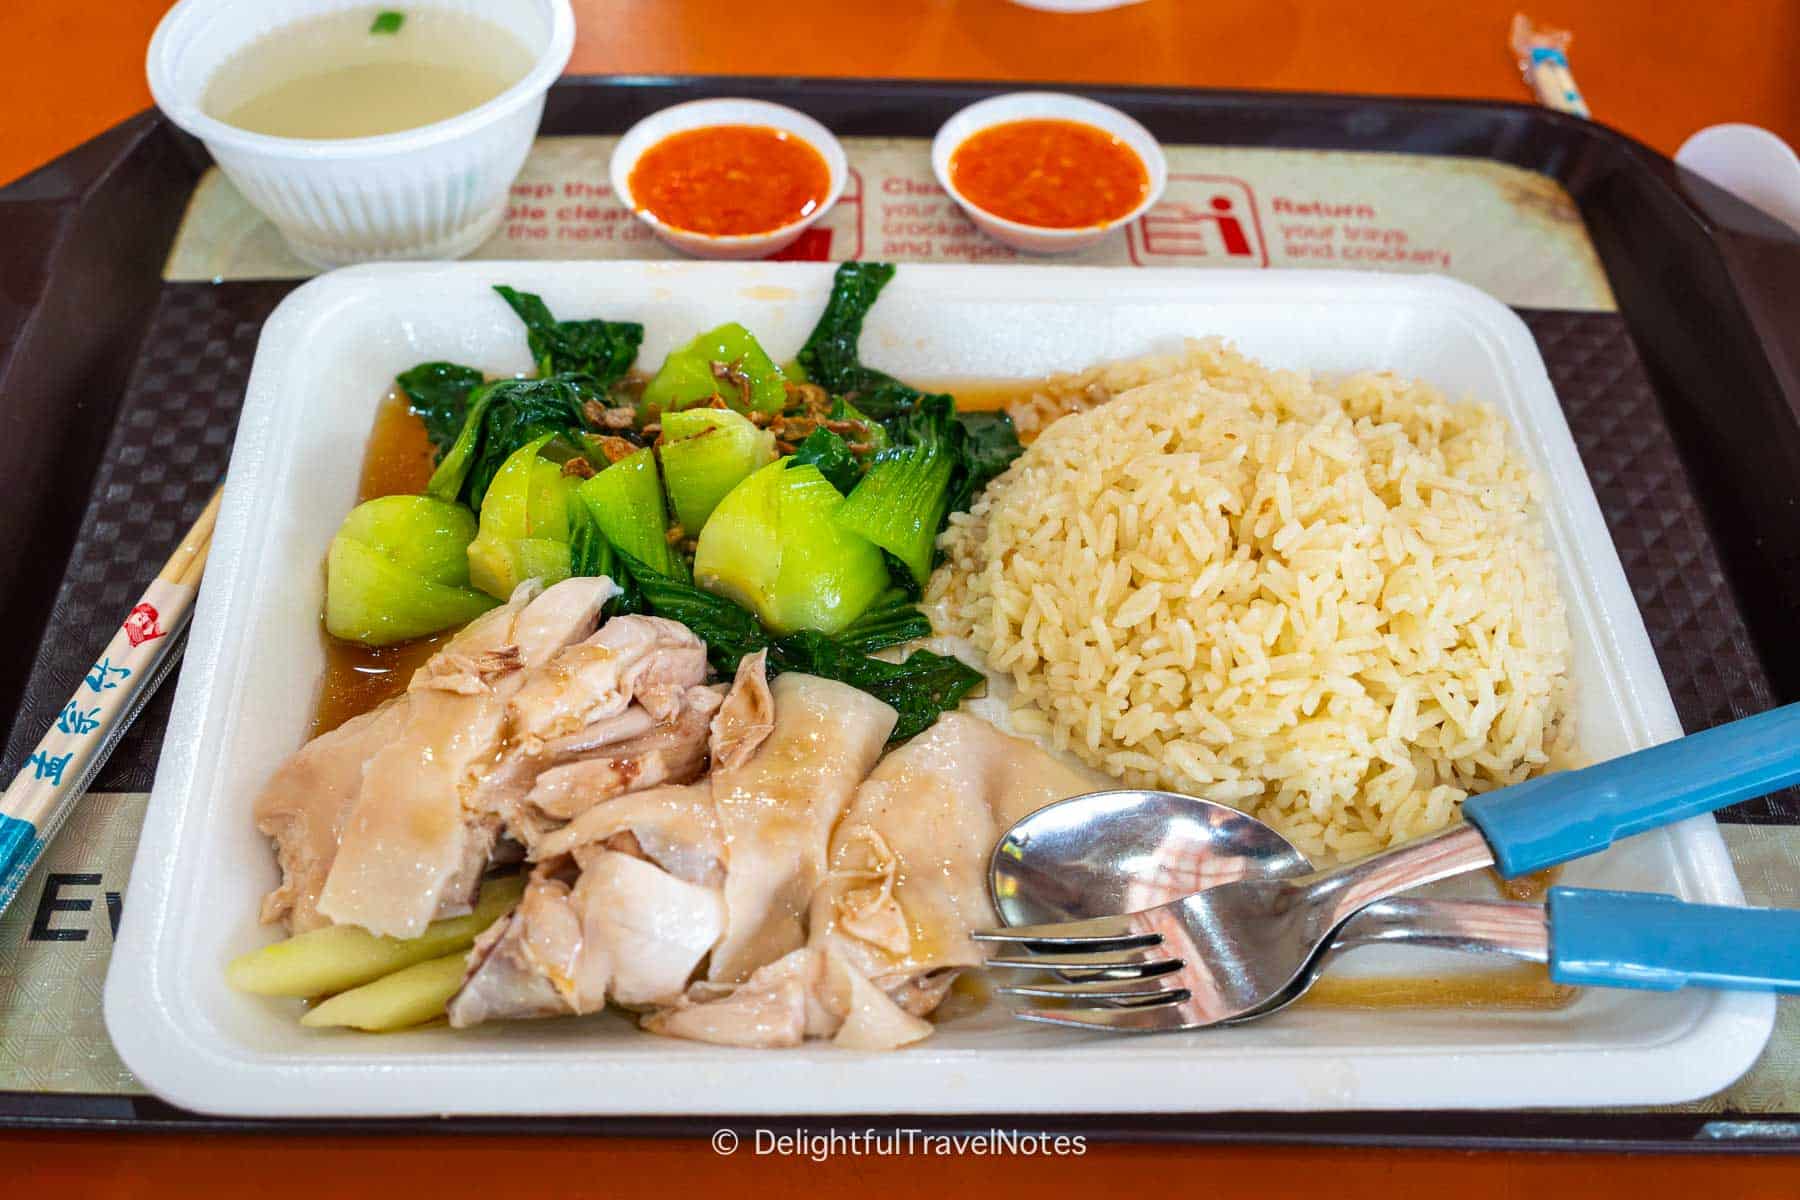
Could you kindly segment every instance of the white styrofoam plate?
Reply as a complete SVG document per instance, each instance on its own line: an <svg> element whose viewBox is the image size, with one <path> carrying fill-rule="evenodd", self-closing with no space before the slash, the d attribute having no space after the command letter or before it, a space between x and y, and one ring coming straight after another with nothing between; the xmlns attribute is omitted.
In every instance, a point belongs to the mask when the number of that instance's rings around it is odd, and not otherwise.
<svg viewBox="0 0 1800 1200"><path fill-rule="evenodd" d="M1100 1112L1495 1107L1677 1102L1713 1092L1747 1069L1769 1036L1775 1007L1767 994L1590 992L1558 1010L1296 1008L1261 1023L1204 1033L1126 1038L1024 1026L997 1007L945 1025L923 1045L886 1055L848 1053L821 1042L785 1052L720 1048L653 1037L612 1016L375 1036L300 1028L297 1005L233 993L223 979L225 961L273 936L255 920L258 899L277 879L272 853L251 822L251 804L266 776L304 740L324 658L318 627L326 545L352 501L376 401L396 373L424 359L449 359L507 373L530 367L520 325L488 285L503 282L541 293L558 315L642 320L648 329L641 362L652 365L698 330L740 319L782 360L796 351L828 294L829 265L588 263L388 265L337 271L298 288L268 321L257 353L217 531L106 990L106 1024L138 1079L169 1101L201 1112L264 1115ZM1448 279L1294 271L1259 273L907 265L882 297L864 335L867 360L903 377L1032 376L1175 346L1184 335L1224 334L1270 365L1331 371L1385 367L1500 406L1548 487L1550 537L1570 604L1582 752L1600 759L1680 735L1667 689L1533 340L1513 313L1481 292ZM1675 892L1692 901L1741 904L1741 892L1710 816L1637 838L1567 871L1571 883ZM1468 960L1433 960L1433 971L1480 969Z"/></svg>

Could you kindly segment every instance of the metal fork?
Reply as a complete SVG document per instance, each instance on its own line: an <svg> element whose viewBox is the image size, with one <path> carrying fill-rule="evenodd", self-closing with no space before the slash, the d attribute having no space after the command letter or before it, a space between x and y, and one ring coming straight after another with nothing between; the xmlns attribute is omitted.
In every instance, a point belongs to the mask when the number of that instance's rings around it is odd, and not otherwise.
<svg viewBox="0 0 1800 1200"><path fill-rule="evenodd" d="M1223 1024L1264 1017L1299 1000L1336 958L1352 949L1374 945L1398 945L1501 956L1532 963L1548 962L1549 944L1544 905L1525 902L1422 900L1399 897L1369 905L1340 927L1290 986L1267 1004ZM1165 977L1179 972L1186 964L1159 946L1076 959L1049 958L1040 954L994 955L987 964L1011 974L1049 974L1062 981L1000 985L996 994L1039 1004L1015 1011L1022 1020L1128 1029L1140 1027L1144 1017L1117 1018L1107 1011L1158 1003ZM1091 987L1072 993L1068 985L1113 983L1115 988Z"/></svg>
<svg viewBox="0 0 1800 1200"><path fill-rule="evenodd" d="M1143 1032L1202 1028L1265 1017L1300 998L1339 950L1371 943L1419 944L1503 954L1548 965L1550 978L1563 984L1667 991L1689 986L1788 993L1800 991L1800 911L1698 905L1665 895L1559 887L1550 889L1546 904L1390 900L1363 909L1303 970L1295 983L1268 1003L1222 1022L1190 1019L1182 1009L1190 998L1181 981L1186 964L1170 958L1114 959L1091 968L1102 977L1055 984L1002 987L1000 993L1048 1004L1016 1013L1025 1020L1085 1028ZM1059 958L1025 958L998 961L1041 971Z"/></svg>
<svg viewBox="0 0 1800 1200"><path fill-rule="evenodd" d="M1077 975L1069 981L1014 989L1008 995L1060 1000L1070 1007L1020 1012L1029 1019L1144 1031L1198 1028L1258 1016L1272 1006L1286 1003L1338 928L1360 909L1407 888L1492 864L1493 853L1478 831L1465 825L1375 858L1294 879L1246 880L1205 890L1165 905L1115 917L977 932L975 939L1022 952L991 956L988 963L1005 968L1033 967Z"/></svg>

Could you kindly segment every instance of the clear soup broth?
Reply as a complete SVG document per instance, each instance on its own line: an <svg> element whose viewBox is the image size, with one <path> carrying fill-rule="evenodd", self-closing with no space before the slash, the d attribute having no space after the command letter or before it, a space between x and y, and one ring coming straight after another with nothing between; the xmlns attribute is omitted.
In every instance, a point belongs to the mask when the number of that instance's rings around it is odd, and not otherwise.
<svg viewBox="0 0 1800 1200"><path fill-rule="evenodd" d="M392 9L373 5L319 16L269 33L230 57L208 84L201 106L209 116L250 132L290 138L325 139L368 137L408 130L451 118L493 99L524 77L534 63L535 54L506 29L467 13L431 8Z"/></svg>

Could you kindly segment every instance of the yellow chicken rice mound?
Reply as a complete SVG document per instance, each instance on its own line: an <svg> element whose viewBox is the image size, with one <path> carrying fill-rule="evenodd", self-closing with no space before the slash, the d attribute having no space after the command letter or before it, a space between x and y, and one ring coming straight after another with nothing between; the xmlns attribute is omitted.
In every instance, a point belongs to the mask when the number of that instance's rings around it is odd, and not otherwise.
<svg viewBox="0 0 1800 1200"><path fill-rule="evenodd" d="M1451 403L1430 386L1370 372L1332 382L1265 368L1217 343L1191 343L1184 354L1114 364L1057 380L1013 412L1023 432L1041 435L941 537L948 557L927 590L938 633L970 639L993 672L1012 679L1011 723L1132 785L1161 786L1233 804L1267 821L1318 859L1357 857L1449 825L1466 795L1519 781L1548 767L1570 740L1570 635L1528 465L1508 447L1503 417L1479 402Z"/></svg>

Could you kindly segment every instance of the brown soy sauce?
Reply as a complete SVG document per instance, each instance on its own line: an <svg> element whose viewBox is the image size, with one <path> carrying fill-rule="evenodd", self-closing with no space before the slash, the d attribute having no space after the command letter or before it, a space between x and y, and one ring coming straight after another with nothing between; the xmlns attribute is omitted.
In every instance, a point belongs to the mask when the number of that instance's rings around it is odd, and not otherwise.
<svg viewBox="0 0 1800 1200"><path fill-rule="evenodd" d="M451 635L445 633L385 647L372 647L322 634L327 660L312 724L311 736L327 732L403 692L414 671ZM388 495L422 492L433 470L433 453L423 422L410 411L405 397L392 388L379 405L367 445L358 491L358 502Z"/></svg>

